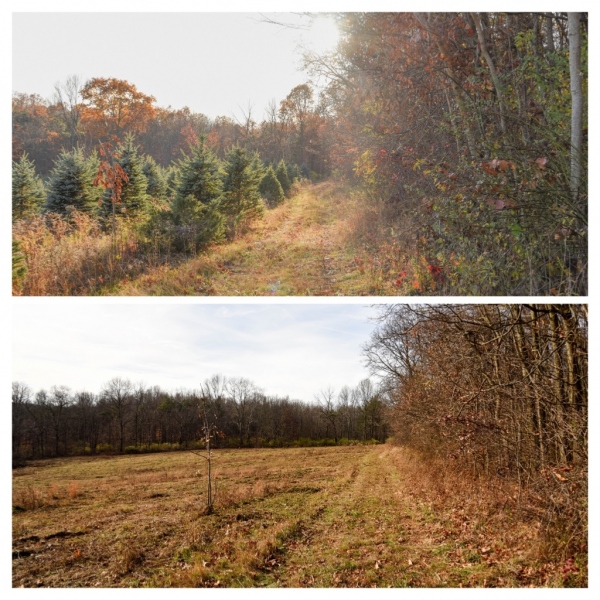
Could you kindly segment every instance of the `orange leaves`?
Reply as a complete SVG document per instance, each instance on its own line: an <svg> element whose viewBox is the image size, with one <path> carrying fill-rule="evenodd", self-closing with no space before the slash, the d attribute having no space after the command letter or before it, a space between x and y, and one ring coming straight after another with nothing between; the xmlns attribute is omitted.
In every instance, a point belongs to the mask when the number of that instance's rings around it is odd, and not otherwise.
<svg viewBox="0 0 600 600"><path fill-rule="evenodd" d="M482 168L485 173L495 176L501 172L505 172L509 170L516 171L517 167L516 163L512 161L500 159L495 159L486 162L482 162Z"/></svg>
<svg viewBox="0 0 600 600"><path fill-rule="evenodd" d="M99 152L101 156L107 158L100 162L96 176L94 179L93 184L112 191L112 201L116 203L120 202L121 193L123 184L129 181L127 174L119 164L113 161L118 157L116 152L112 151L112 146L110 143L100 144Z"/></svg>
<svg viewBox="0 0 600 600"><path fill-rule="evenodd" d="M157 114L154 106L155 98L144 94L138 91L136 86L125 81L114 78L93 78L87 82L80 93L85 103L81 110L82 123L86 123L91 130L94 137L103 138L111 134L120 134L126 129L130 131L145 131L149 121Z"/></svg>

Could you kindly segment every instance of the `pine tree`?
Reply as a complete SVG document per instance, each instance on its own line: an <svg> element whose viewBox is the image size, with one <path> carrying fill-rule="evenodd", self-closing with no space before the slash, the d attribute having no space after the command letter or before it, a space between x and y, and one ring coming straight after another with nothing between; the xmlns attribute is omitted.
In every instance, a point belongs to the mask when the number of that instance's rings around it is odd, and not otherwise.
<svg viewBox="0 0 600 600"><path fill-rule="evenodd" d="M203 138L196 145L190 148L192 154L186 155L178 163L179 172L175 179L176 186L175 202L184 200L190 196L199 204L207 206L221 197L222 185L219 170L219 165L217 157L205 144Z"/></svg>
<svg viewBox="0 0 600 600"><path fill-rule="evenodd" d="M78 210L92 214L97 212L102 190L93 184L98 168L99 161L95 154L86 159L81 148L76 148L69 152L63 151L55 162L55 166L51 172L45 210L65 215L67 211L67 207L71 206Z"/></svg>
<svg viewBox="0 0 600 600"><path fill-rule="evenodd" d="M189 238L193 237L193 246L199 248L210 242L222 239L224 232L224 220L221 210L221 203L222 185L217 157L205 144L202 138L196 145L191 147L191 155L185 155L172 170L169 176L169 184L175 188L175 192L172 207L172 217L174 224L182 230L186 228L190 231L185 232L185 244L189 246Z"/></svg>
<svg viewBox="0 0 600 600"><path fill-rule="evenodd" d="M155 199L164 200L167 198L168 190L167 180L163 170L156 162L153 157L146 155L143 166L143 172L147 179L147 187L146 192L149 197Z"/></svg>
<svg viewBox="0 0 600 600"><path fill-rule="evenodd" d="M144 173L144 162L138 153L138 148L134 143L133 135L128 133L124 142L118 145L115 152L116 162L128 178L122 184L119 201L115 207L117 215L135 218L140 216L147 212L148 204L147 186L149 181ZM104 212L112 215L112 192L108 189L103 198Z"/></svg>
<svg viewBox="0 0 600 600"><path fill-rule="evenodd" d="M165 179L167 187L167 198L174 199L176 195L179 183L180 171L178 166L172 163L165 171Z"/></svg>
<svg viewBox="0 0 600 600"><path fill-rule="evenodd" d="M35 168L33 162L29 160L25 152L18 161L13 161L12 170L12 215L13 221L20 219L31 217L40 212L45 199L45 190L41 178L36 175Z"/></svg>
<svg viewBox="0 0 600 600"><path fill-rule="evenodd" d="M292 184L296 181L299 181L302 177L302 175L300 169L296 163L292 163L288 168L288 175Z"/></svg>
<svg viewBox="0 0 600 600"><path fill-rule="evenodd" d="M284 192L275 172L270 165L260 183L260 193L266 201L269 207L274 207L284 201Z"/></svg>
<svg viewBox="0 0 600 600"><path fill-rule="evenodd" d="M264 209L259 188L264 171L260 160L256 154L250 154L246 149L235 146L226 154L225 172L223 183L223 190L222 211L228 218L229 231L234 235L251 221L261 216Z"/></svg>
<svg viewBox="0 0 600 600"><path fill-rule="evenodd" d="M278 163L275 174L281 186L286 197L288 197L291 189L291 183L288 172L287 166L283 159Z"/></svg>

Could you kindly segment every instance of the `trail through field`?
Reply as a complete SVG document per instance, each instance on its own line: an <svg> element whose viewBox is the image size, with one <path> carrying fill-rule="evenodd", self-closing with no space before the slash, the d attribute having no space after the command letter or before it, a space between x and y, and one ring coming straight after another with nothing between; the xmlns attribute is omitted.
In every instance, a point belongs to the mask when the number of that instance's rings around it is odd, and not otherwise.
<svg viewBox="0 0 600 600"><path fill-rule="evenodd" d="M414 473L401 449L386 445L319 448L226 450L215 452L217 504L213 514L202 513L205 479L193 454L181 452L134 456L76 458L38 461L13 472L13 587L444 587L560 585L560 565L541 565L529 551L535 535L535 525L518 523L509 527L478 510L461 507L439 509L416 489Z"/></svg>
<svg viewBox="0 0 600 600"><path fill-rule="evenodd" d="M392 265L383 265L380 258L371 250L367 251L357 234L364 225L366 212L356 195L333 181L314 185L306 185L279 207L266 211L264 218L254 224L248 232L231 242L209 248L207 252L178 266L160 266L130 282L118 286L110 292L119 295L212 295L227 296L252 295L365 295L394 293Z"/></svg>

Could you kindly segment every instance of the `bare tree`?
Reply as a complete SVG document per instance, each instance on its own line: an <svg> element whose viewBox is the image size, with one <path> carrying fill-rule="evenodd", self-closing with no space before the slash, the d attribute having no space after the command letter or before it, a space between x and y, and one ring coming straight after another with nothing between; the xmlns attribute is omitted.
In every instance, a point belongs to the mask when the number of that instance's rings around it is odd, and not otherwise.
<svg viewBox="0 0 600 600"><path fill-rule="evenodd" d="M319 406L321 415L326 424L326 437L329 438L329 432L330 426L333 430L335 442L337 445L338 439L338 427L337 429L338 413L335 403L335 393L332 387L328 387L314 396Z"/></svg>
<svg viewBox="0 0 600 600"><path fill-rule="evenodd" d="M125 427L131 418L131 406L133 387L130 381L119 377L115 377L105 385L101 393L102 398L107 402L110 411L114 418L116 419L119 431L119 451L123 453L124 447L125 431Z"/></svg>
<svg viewBox="0 0 600 600"><path fill-rule="evenodd" d="M261 392L258 387L248 379L240 377L235 377L227 379L226 388L228 395L234 404L236 425L239 433L239 444L241 448L244 444L244 438L249 439L250 426L255 405L256 395Z"/></svg>
<svg viewBox="0 0 600 600"><path fill-rule="evenodd" d="M71 75L63 82L56 82L54 88L54 101L59 111L60 117L64 123L66 128L69 133L72 147L76 147L80 134L81 108L81 91L83 87L83 83L78 75Z"/></svg>

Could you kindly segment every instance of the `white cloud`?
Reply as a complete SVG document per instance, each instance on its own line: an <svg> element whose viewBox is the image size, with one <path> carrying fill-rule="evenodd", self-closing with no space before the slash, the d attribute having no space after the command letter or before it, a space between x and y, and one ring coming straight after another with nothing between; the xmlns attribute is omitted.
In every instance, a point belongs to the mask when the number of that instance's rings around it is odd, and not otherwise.
<svg viewBox="0 0 600 600"><path fill-rule="evenodd" d="M16 305L13 329L13 379L23 381L36 389L63 384L75 389L99 390L100 386L116 375L171 389L180 387L197 388L203 380L215 373L248 377L267 392L310 401L319 390L330 385L337 389L344 385L354 385L368 374L362 363L360 347L368 338L373 325L367 320L373 310L357 305L306 305L132 304L58 304Z"/></svg>

